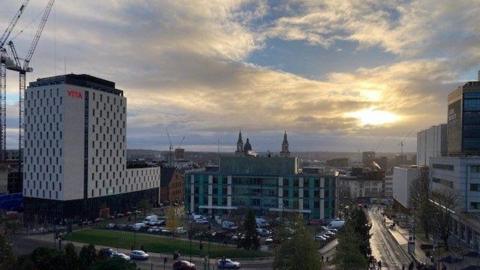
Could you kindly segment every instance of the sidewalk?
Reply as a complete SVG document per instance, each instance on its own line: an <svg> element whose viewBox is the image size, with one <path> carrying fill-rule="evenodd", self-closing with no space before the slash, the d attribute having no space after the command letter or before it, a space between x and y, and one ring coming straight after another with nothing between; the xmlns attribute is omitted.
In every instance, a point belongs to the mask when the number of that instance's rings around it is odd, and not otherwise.
<svg viewBox="0 0 480 270"><path fill-rule="evenodd" d="M393 229L387 228L390 233L395 239L399 245L408 249L408 245L409 233L407 229L402 228L396 225ZM413 255L415 259L419 262L426 264L430 264L431 263L430 259L426 256L425 252L421 249L421 245L425 243L418 239L416 239L415 242L415 252ZM387 224L391 224L393 221L385 217Z"/></svg>

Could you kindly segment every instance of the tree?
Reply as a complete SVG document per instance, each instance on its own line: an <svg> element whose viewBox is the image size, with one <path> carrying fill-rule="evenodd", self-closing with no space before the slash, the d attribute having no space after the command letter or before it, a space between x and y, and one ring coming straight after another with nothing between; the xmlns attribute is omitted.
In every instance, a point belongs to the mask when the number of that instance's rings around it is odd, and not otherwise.
<svg viewBox="0 0 480 270"><path fill-rule="evenodd" d="M182 223L181 217L182 217L184 213L182 212L180 208L172 206L169 206L166 210L166 226L172 233L172 235L174 235L176 230Z"/></svg>
<svg viewBox="0 0 480 270"><path fill-rule="evenodd" d="M65 260L67 265L67 269L71 270L75 270L80 269L80 261L75 249L74 245L72 243L68 243L65 247L64 250L65 256Z"/></svg>
<svg viewBox="0 0 480 270"><path fill-rule="evenodd" d="M371 250L369 241L371 236L370 233L371 226L368 221L367 215L362 208L354 207L348 212L345 227L337 234L338 244L336 251L335 261L337 269L349 270L352 269L367 269L369 260L371 254Z"/></svg>
<svg viewBox="0 0 480 270"><path fill-rule="evenodd" d="M147 199L143 199L139 201L137 205L138 208L143 210L143 214L146 215L147 211L149 211L151 209L151 205Z"/></svg>
<svg viewBox="0 0 480 270"><path fill-rule="evenodd" d="M433 211L433 218L436 222L433 222L434 228L434 232L435 236L443 241L446 250L449 250L448 241L449 237L451 233L451 224L452 214L455 209L457 205L457 201L458 197L456 193L452 190L447 188L443 188L432 192L431 197L431 201L434 207L432 207Z"/></svg>
<svg viewBox="0 0 480 270"><path fill-rule="evenodd" d="M61 252L54 249L44 247L40 247L35 249L30 256L31 260L35 266L34 269L41 270L57 270L67 269L67 266L64 254Z"/></svg>
<svg viewBox="0 0 480 270"><path fill-rule="evenodd" d="M0 269L14 269L14 267L16 260L10 245L7 241L6 237L4 235L0 234Z"/></svg>
<svg viewBox="0 0 480 270"><path fill-rule="evenodd" d="M244 238L240 241L240 246L247 250L251 249L255 250L258 249L259 245L259 240L256 229L256 222L255 215L253 211L254 210L249 210L245 219L243 226Z"/></svg>
<svg viewBox="0 0 480 270"><path fill-rule="evenodd" d="M91 243L90 245L82 247L79 254L80 269L89 269L95 262L97 258L97 253L95 248Z"/></svg>
<svg viewBox="0 0 480 270"><path fill-rule="evenodd" d="M297 269L314 270L321 269L322 265L320 255L318 252L318 247L314 240L313 235L304 225L303 219L300 216L295 219L292 235L288 236L290 234L287 229L282 229L283 232L280 236L282 239L279 246L275 249L275 256L273 264L273 269L278 270L288 270Z"/></svg>
<svg viewBox="0 0 480 270"><path fill-rule="evenodd" d="M106 260L97 262L93 267L94 270L109 270L113 269L118 270L137 270L136 265L134 262L130 262L123 260L125 259L117 258L111 258Z"/></svg>
<svg viewBox="0 0 480 270"><path fill-rule="evenodd" d="M433 218L432 206L429 200L429 184L428 169L422 168L420 173L420 177L414 180L411 184L409 188L410 192L410 204L413 209L413 214L415 219L419 224L423 231L426 239L429 239L432 226Z"/></svg>
<svg viewBox="0 0 480 270"><path fill-rule="evenodd" d="M354 231L354 227L351 223L347 223L344 229L337 234L338 244L336 248L335 259L335 263L336 269L343 270L350 270L367 269L368 265L368 258L363 255L361 249L361 241L358 236L356 232Z"/></svg>
<svg viewBox="0 0 480 270"><path fill-rule="evenodd" d="M349 217L349 221L358 239L359 243L359 248L362 255L367 258L371 256L371 249L369 241L371 237L370 233L371 225L370 225L366 214L362 208L354 208L351 213Z"/></svg>

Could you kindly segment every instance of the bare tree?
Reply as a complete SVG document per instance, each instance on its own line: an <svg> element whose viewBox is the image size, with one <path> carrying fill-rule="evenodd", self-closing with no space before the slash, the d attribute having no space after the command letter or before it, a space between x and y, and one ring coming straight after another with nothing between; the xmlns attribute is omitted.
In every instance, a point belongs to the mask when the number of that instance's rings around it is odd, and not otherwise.
<svg viewBox="0 0 480 270"><path fill-rule="evenodd" d="M442 240L447 251L449 247L448 244L448 240L450 236L452 231L451 224L453 214L457 205L458 200L458 196L455 191L449 188L443 188L433 191L432 190L430 202L433 206L432 209L434 222L432 222L433 228L434 233L436 237Z"/></svg>
<svg viewBox="0 0 480 270"><path fill-rule="evenodd" d="M429 239L431 233L433 213L431 209L432 206L429 200L429 185L428 168L422 168L419 177L412 182L409 188L410 192L409 198L414 217L419 224L423 231L426 239Z"/></svg>

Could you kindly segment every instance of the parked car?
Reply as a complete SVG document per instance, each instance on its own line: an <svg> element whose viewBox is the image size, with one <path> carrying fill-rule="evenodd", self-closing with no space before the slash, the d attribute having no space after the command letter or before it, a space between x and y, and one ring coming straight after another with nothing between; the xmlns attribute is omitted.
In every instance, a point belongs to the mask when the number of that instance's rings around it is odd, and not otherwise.
<svg viewBox="0 0 480 270"><path fill-rule="evenodd" d="M130 261L131 258L129 258L131 257L123 253L119 252L114 252L112 256L113 257L117 257L123 259L127 261Z"/></svg>
<svg viewBox="0 0 480 270"><path fill-rule="evenodd" d="M238 228L239 227L235 225L235 223L230 221L224 220L222 223L222 228L228 230L237 230Z"/></svg>
<svg viewBox="0 0 480 270"><path fill-rule="evenodd" d="M182 260L180 261L176 261L173 265L173 270L196 270L196 265L188 261Z"/></svg>
<svg viewBox="0 0 480 270"><path fill-rule="evenodd" d="M175 233L180 234L188 233L187 232L187 230L183 228L185 227L178 227L175 229Z"/></svg>
<svg viewBox="0 0 480 270"><path fill-rule="evenodd" d="M240 263L236 261L234 261L230 259L219 259L217 265L219 269L239 269L240 267Z"/></svg>
<svg viewBox="0 0 480 270"><path fill-rule="evenodd" d="M106 225L106 228L109 229L114 229L116 225L114 223L110 223Z"/></svg>
<svg viewBox="0 0 480 270"><path fill-rule="evenodd" d="M130 258L134 260L148 260L149 256L149 254L141 250L132 250L130 254Z"/></svg>
<svg viewBox="0 0 480 270"><path fill-rule="evenodd" d="M273 244L274 240L273 242L273 238L269 237L268 236L265 240L265 244L268 245Z"/></svg>
<svg viewBox="0 0 480 270"><path fill-rule="evenodd" d="M147 226L143 223L136 223L131 226L132 230L137 231L138 231L146 227Z"/></svg>
<svg viewBox="0 0 480 270"><path fill-rule="evenodd" d="M268 230L264 228L257 228L256 230L258 235L263 236L261 237L265 237L271 235L271 232Z"/></svg>
<svg viewBox="0 0 480 270"><path fill-rule="evenodd" d="M113 256L115 252L114 253L113 249L109 248L104 248L99 250L99 255L103 257L111 257Z"/></svg>
<svg viewBox="0 0 480 270"><path fill-rule="evenodd" d="M329 230L324 233L325 234L332 236L332 237L336 235L335 232Z"/></svg>
<svg viewBox="0 0 480 270"><path fill-rule="evenodd" d="M127 229L128 225L126 224L118 224L117 223L116 228L120 230L124 230Z"/></svg>
<svg viewBox="0 0 480 270"><path fill-rule="evenodd" d="M159 227L155 226L149 228L148 227L147 232L153 233L160 232L161 229Z"/></svg>

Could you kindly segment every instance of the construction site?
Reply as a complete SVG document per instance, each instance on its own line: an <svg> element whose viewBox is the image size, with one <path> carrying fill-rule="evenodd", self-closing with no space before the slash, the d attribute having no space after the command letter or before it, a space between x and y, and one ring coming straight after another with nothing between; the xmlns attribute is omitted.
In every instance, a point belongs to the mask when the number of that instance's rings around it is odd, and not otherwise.
<svg viewBox="0 0 480 270"><path fill-rule="evenodd" d="M49 0L40 17L30 44L28 51L22 54L16 49L16 38L27 29L17 29L19 24L29 3L29 0L24 0L16 12L12 17L0 38L0 194L18 194L0 198L0 209L13 210L18 207L20 194L22 192L23 170L24 127L24 97L27 81L27 73L31 73L33 69L30 64L54 4L55 0ZM18 125L15 127L7 127L7 72L18 73L18 100L9 100L10 103L18 104ZM7 129L18 134L17 148L7 149ZM30 23L27 27L33 26ZM10 86L10 89L15 87Z"/></svg>

